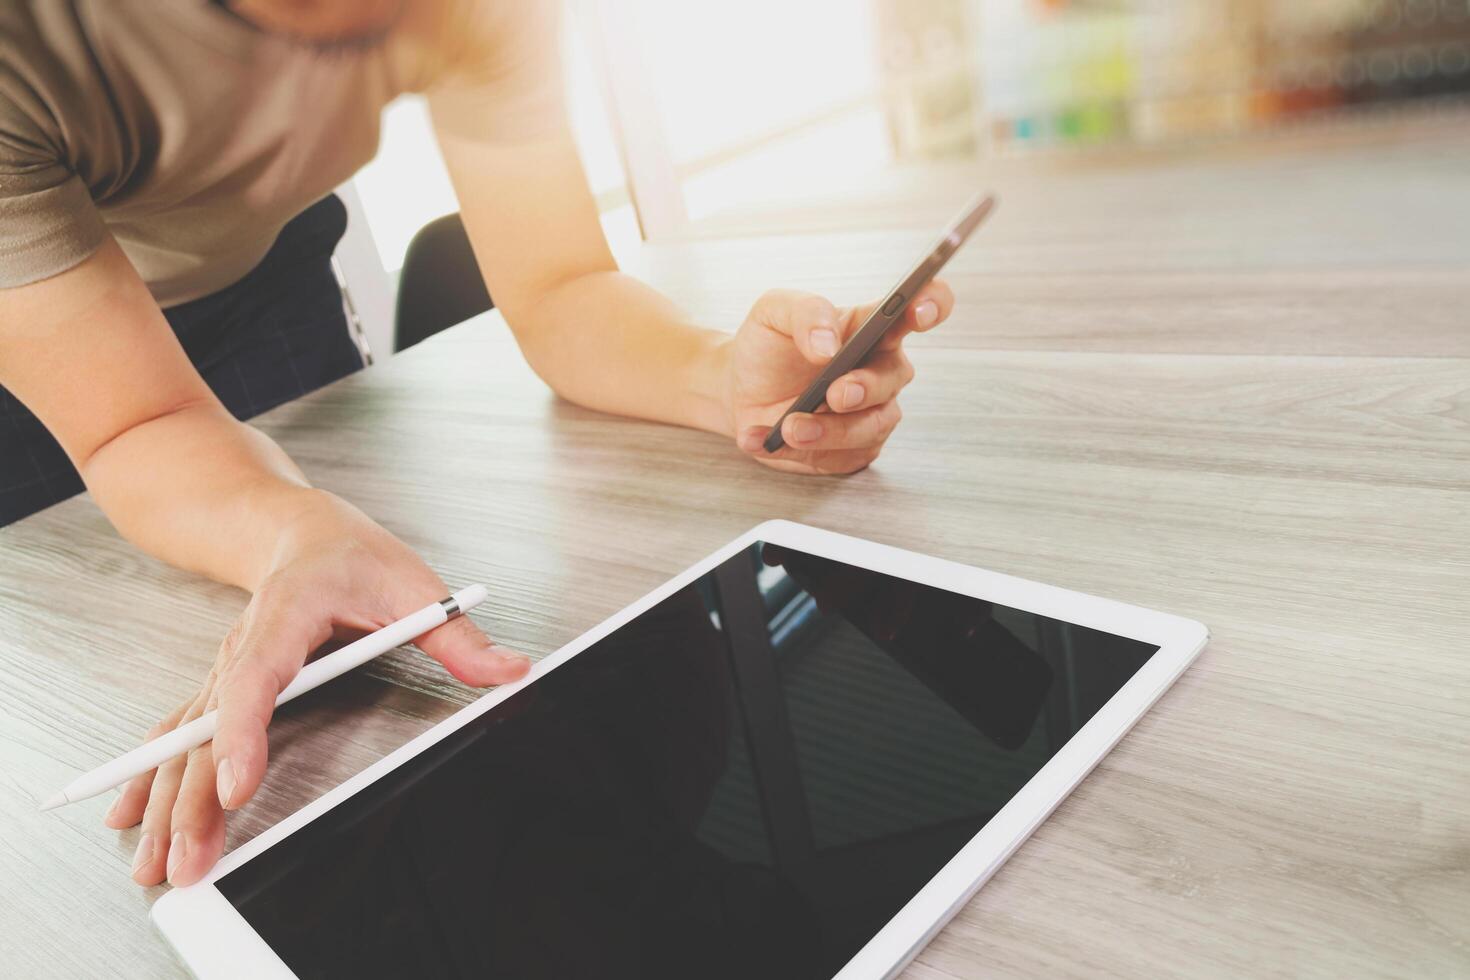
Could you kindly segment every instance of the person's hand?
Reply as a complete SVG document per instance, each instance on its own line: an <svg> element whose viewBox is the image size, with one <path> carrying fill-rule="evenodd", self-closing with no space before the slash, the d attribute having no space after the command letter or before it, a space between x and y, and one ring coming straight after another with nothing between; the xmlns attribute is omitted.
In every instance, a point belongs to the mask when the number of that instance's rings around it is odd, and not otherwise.
<svg viewBox="0 0 1470 980"><path fill-rule="evenodd" d="M141 885L154 885L166 878L176 886L198 881L221 855L224 843L224 810L239 808L253 796L267 769L267 728L277 695L295 676L312 651L340 632L371 632L446 596L450 590L409 548L356 509L327 494L311 491L313 501L280 537L271 569L222 645L216 661L198 695L159 724L147 737L153 738L214 708L220 713L215 739L126 784L104 819L107 826L121 830L143 821L131 875ZM530 667L526 657L494 644L466 617L457 617L419 638L416 644L462 682L476 686L506 683L524 676Z"/></svg>
<svg viewBox="0 0 1470 980"><path fill-rule="evenodd" d="M865 320L875 304L839 309L821 296L783 290L769 291L758 300L735 336L730 363L729 410L738 447L768 466L793 472L837 474L859 471L874 461L902 416L896 398L915 374L900 344L908 332L929 330L949 317L955 299L949 287L937 278L917 293L900 322L891 329L862 366L841 376L828 388L825 412L792 414L783 424L784 447L773 454L766 453L761 446L781 413L798 397Z"/></svg>

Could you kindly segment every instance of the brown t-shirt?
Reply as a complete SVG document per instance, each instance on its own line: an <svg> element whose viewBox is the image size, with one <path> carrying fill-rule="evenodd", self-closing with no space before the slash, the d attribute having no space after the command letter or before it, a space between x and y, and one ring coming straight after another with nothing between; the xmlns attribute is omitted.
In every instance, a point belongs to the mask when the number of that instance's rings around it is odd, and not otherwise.
<svg viewBox="0 0 1470 980"><path fill-rule="evenodd" d="M411 0L387 36L373 44L324 50L296 39L264 33L207 0L5 0L0 5L0 289L56 276L90 256L110 231L163 307L198 298L235 282L259 262L287 220L347 179L376 153L382 107L403 92L427 92L436 126L457 136L489 140L535 139L562 131L556 0Z"/></svg>

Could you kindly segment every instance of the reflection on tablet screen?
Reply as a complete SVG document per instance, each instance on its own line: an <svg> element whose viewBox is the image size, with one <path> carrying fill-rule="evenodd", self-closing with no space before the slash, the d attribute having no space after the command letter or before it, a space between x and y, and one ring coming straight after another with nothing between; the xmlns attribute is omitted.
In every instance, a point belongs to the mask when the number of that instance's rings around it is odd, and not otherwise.
<svg viewBox="0 0 1470 980"><path fill-rule="evenodd" d="M757 543L216 882L218 889L299 976L590 977L829 977L859 950L1156 651L1152 646L785 548Z"/></svg>

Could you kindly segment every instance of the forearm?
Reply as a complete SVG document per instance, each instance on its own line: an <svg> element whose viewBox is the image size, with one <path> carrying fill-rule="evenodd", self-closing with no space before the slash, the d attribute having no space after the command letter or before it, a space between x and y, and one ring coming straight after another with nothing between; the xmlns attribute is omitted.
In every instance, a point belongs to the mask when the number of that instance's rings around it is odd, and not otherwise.
<svg viewBox="0 0 1470 980"><path fill-rule="evenodd" d="M123 536L160 560L254 592L268 573L287 528L304 515L323 505L325 495L311 489L305 477L280 447L261 432L232 418L217 402L182 407L123 431L81 463L79 470L98 504Z"/></svg>
<svg viewBox="0 0 1470 980"><path fill-rule="evenodd" d="M302 544L309 514L362 519L350 507L310 487L299 469L268 437L231 417L199 375L146 287L116 243L108 238L92 257L60 275L0 293L0 382L34 412L65 450L105 514L126 538L166 562L254 591L288 543Z"/></svg>
<svg viewBox="0 0 1470 980"><path fill-rule="evenodd" d="M693 325L671 301L644 283L614 270L579 275L545 292L523 309L506 310L506 316L531 366L559 395L580 405L607 412L692 427L728 435L732 433L726 391L730 335Z"/></svg>

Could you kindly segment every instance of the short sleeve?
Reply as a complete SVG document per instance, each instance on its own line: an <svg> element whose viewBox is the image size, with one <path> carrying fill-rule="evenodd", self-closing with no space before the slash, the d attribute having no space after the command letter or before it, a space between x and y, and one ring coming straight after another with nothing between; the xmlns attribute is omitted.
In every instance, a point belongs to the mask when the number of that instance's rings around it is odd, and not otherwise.
<svg viewBox="0 0 1470 980"><path fill-rule="evenodd" d="M451 4L435 60L439 65L424 88L434 125L444 135L473 141L516 142L552 137L567 132L561 57L561 3L550 0L458 0Z"/></svg>
<svg viewBox="0 0 1470 980"><path fill-rule="evenodd" d="M81 263L98 249L106 237L106 229L83 181L64 164L28 138L24 124L0 96L0 288L10 288L55 276Z"/></svg>

